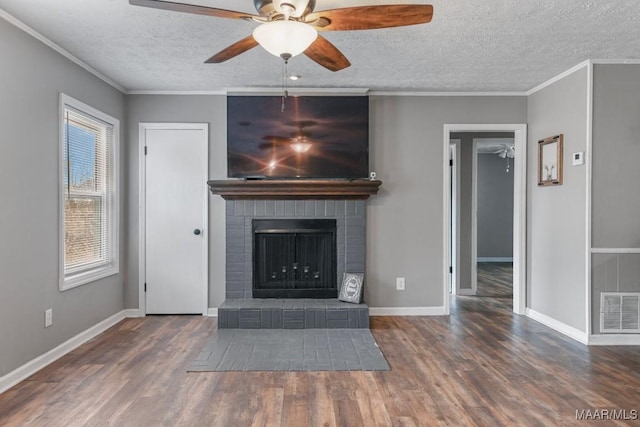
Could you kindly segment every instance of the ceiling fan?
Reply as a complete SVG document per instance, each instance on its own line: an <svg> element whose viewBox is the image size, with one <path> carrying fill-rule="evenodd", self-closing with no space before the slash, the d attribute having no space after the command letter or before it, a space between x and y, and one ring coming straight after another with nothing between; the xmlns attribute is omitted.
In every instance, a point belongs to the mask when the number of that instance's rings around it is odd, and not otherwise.
<svg viewBox="0 0 640 427"><path fill-rule="evenodd" d="M282 148L287 147L299 154L307 152L313 145L324 144L326 143L311 139L312 133L304 129L307 128L317 126L319 123L313 120L303 120L299 121L293 121L289 123L292 126L297 127L296 131L291 133L289 137L285 137L273 135L268 135L261 138L266 142L259 144L258 149L274 149L278 147Z"/></svg>
<svg viewBox="0 0 640 427"><path fill-rule="evenodd" d="M206 63L222 63L261 44L268 51L286 61L297 54L303 53L312 60L331 71L338 71L350 66L350 62L335 46L322 36L318 35L318 31L340 31L377 29L428 23L432 18L434 8L430 5L408 4L357 6L314 12L316 0L253 0L258 15L203 6L180 3L162 0L129 0L129 4L144 7L225 18L249 20L261 24L248 36L217 53L207 60Z"/></svg>
<svg viewBox="0 0 640 427"><path fill-rule="evenodd" d="M507 162L506 168L506 172L509 173L510 171L510 163L509 159L513 159L515 156L515 145L503 144L503 146L499 149L497 150L492 153L497 155L501 158L506 158Z"/></svg>
<svg viewBox="0 0 640 427"><path fill-rule="evenodd" d="M515 147L514 145L510 145L504 144L501 148L494 152L492 153L497 155L501 158L514 158L515 156Z"/></svg>

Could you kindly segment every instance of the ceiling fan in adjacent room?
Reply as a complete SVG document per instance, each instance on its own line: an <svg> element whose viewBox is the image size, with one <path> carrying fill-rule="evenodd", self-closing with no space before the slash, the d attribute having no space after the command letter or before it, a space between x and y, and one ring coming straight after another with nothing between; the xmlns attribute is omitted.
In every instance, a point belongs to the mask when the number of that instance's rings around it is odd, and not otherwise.
<svg viewBox="0 0 640 427"><path fill-rule="evenodd" d="M249 20L261 24L248 36L217 53L206 61L206 63L221 63L260 45L273 55L281 57L286 62L290 58L302 53L320 65L332 71L338 71L350 66L350 62L335 46L322 36L318 35L318 31L343 31L377 29L428 23L432 20L433 10L432 5L406 4L357 6L314 12L316 0L253 0L258 15L203 6L159 0L129 0L129 4L159 9L225 18Z"/></svg>
<svg viewBox="0 0 640 427"><path fill-rule="evenodd" d="M501 158L506 158L507 162L506 171L508 174L510 171L510 163L509 159L513 159L515 156L515 145L512 145L504 144L501 148L496 151L492 153L497 155Z"/></svg>
<svg viewBox="0 0 640 427"><path fill-rule="evenodd" d="M510 145L504 144L501 148L494 152L492 153L497 155L501 158L514 158L515 156L515 147L514 145Z"/></svg>

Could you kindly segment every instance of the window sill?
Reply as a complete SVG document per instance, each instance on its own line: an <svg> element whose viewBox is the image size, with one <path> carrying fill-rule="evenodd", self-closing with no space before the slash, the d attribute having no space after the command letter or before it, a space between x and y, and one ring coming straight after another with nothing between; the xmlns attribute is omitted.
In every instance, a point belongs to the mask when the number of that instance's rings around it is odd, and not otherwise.
<svg viewBox="0 0 640 427"><path fill-rule="evenodd" d="M86 284L94 282L100 279L108 277L119 273L119 269L117 265L115 266L107 266L67 276L60 281L60 291L64 291Z"/></svg>

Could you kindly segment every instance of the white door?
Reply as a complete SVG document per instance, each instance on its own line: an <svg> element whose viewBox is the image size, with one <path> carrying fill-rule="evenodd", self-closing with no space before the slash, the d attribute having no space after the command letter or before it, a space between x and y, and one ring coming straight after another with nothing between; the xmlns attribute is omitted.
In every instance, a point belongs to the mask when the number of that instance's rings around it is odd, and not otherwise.
<svg viewBox="0 0 640 427"><path fill-rule="evenodd" d="M206 125L180 124L140 124L145 147L145 252L146 314L167 314L206 313L207 301L207 240L206 236L207 172L207 150L208 138Z"/></svg>

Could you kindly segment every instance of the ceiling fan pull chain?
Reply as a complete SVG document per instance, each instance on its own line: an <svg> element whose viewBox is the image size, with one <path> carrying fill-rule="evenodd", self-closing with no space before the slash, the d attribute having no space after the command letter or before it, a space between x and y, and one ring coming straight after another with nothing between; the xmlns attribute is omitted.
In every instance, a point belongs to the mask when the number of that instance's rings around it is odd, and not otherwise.
<svg viewBox="0 0 640 427"><path fill-rule="evenodd" d="M288 95L287 86L286 87L287 81L286 83L287 77L287 70L288 60L287 58L283 58L282 77L282 95L281 112L284 112L285 108L285 100Z"/></svg>

